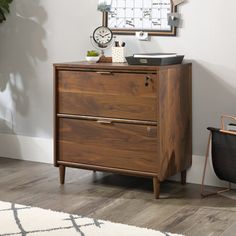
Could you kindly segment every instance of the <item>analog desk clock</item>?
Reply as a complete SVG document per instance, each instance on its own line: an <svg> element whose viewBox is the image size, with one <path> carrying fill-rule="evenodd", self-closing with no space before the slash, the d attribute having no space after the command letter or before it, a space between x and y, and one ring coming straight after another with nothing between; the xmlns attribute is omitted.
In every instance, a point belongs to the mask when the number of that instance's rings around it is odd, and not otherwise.
<svg viewBox="0 0 236 236"><path fill-rule="evenodd" d="M99 26L101 27L96 28L93 33L93 39L95 43L96 43L99 48L107 48L111 43L113 38L113 34L111 30L107 27L103 26Z"/></svg>
<svg viewBox="0 0 236 236"><path fill-rule="evenodd" d="M114 37L112 32L108 27L104 26L100 26L94 30L92 37L91 35L90 37L92 45L97 49L101 51L101 56L99 60L99 62L104 62L102 63L108 62L112 62L112 58L110 57L106 57L104 54L104 50L110 47L113 43L115 37Z"/></svg>

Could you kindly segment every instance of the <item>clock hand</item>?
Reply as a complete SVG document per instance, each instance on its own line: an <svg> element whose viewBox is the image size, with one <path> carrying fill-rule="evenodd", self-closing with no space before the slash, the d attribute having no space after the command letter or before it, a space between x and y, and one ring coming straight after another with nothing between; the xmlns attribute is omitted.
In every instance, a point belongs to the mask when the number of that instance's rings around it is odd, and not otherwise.
<svg viewBox="0 0 236 236"><path fill-rule="evenodd" d="M106 36L101 35L103 34L97 34L103 38Z"/></svg>
<svg viewBox="0 0 236 236"><path fill-rule="evenodd" d="M109 33L106 34L102 36L104 37L111 34Z"/></svg>

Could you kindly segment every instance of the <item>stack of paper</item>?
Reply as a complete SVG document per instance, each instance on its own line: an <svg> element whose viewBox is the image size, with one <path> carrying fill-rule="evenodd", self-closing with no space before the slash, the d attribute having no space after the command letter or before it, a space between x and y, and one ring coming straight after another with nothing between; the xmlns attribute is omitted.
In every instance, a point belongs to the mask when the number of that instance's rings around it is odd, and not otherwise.
<svg viewBox="0 0 236 236"><path fill-rule="evenodd" d="M144 54L134 54L133 57L136 58L166 58L175 57L178 55L175 53L148 53Z"/></svg>
<svg viewBox="0 0 236 236"><path fill-rule="evenodd" d="M236 131L236 124L232 123L230 124L228 124L228 130L231 131Z"/></svg>

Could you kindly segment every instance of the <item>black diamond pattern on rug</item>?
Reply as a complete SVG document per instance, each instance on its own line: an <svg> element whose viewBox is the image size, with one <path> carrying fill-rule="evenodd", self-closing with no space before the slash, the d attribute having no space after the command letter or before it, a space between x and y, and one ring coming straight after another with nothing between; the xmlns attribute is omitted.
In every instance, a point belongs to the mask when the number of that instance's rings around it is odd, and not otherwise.
<svg viewBox="0 0 236 236"><path fill-rule="evenodd" d="M80 219L85 217L79 216L77 216L69 215L69 218L63 220L67 220L71 221L72 225L71 226L63 227L50 228L48 229L38 230L26 231L22 225L21 221L18 214L18 211L22 210L31 209L31 207L21 207L17 208L16 205L17 204L12 203L11 206L11 208L7 209L0 210L0 212L7 211L12 211L13 213L15 222L19 230L20 231L16 233L12 233L0 234L0 236L14 236L12 235L26 236L29 234L33 234L35 233L55 231L70 229L74 228L77 233L78 231L78 235L82 236L86 236L84 232L81 229L81 228L91 226L95 226L99 228L101 228L101 226L103 223L98 221L98 220L91 218L91 222L92 220L93 222L85 224L80 225L76 223L76 219Z"/></svg>
<svg viewBox="0 0 236 236"><path fill-rule="evenodd" d="M108 236L112 235L141 236L177 236L177 234L165 233L158 231L142 228L109 222L86 217L48 210L6 202L0 201L0 236L63 236Z"/></svg>

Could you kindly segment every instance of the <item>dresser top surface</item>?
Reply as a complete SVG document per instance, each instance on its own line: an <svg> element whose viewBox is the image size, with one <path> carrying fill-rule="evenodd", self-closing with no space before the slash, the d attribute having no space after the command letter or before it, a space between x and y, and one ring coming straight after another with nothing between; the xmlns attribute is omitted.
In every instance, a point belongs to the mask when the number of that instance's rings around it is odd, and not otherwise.
<svg viewBox="0 0 236 236"><path fill-rule="evenodd" d="M109 70L110 69L123 70L127 70L146 71L152 71L156 72L157 70L176 67L182 66L191 65L191 63L186 63L174 65L162 66L156 66L136 65L128 65L128 63L94 63L83 61L80 62L73 62L59 63L55 63L54 66L56 68L64 68L91 69L105 69Z"/></svg>

